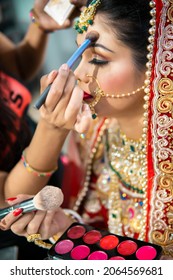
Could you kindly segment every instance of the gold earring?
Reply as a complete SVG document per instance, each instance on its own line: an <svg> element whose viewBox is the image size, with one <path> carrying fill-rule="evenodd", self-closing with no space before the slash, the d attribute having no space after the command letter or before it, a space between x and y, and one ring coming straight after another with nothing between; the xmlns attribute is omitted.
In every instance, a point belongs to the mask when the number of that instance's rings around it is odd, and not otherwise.
<svg viewBox="0 0 173 280"><path fill-rule="evenodd" d="M103 95L104 97L104 93L101 89L100 85L98 81L94 76L90 75L87 74L86 76L95 80L97 84L98 88L95 90L94 91L95 94L94 99L89 105L92 115L93 120L94 119L97 117L97 113L95 112L95 108L94 108L96 105L100 100Z"/></svg>

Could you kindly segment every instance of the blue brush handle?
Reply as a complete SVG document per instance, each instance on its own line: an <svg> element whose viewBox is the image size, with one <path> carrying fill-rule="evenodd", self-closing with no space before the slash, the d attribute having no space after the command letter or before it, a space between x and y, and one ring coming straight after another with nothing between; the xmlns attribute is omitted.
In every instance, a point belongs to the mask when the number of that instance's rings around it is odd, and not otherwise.
<svg viewBox="0 0 173 280"><path fill-rule="evenodd" d="M69 59L66 64L71 68L81 55L91 43L91 40L90 39L86 39L81 45L73 54ZM34 108L39 109L43 105L45 101L51 86L51 83L43 92L38 99L34 105Z"/></svg>

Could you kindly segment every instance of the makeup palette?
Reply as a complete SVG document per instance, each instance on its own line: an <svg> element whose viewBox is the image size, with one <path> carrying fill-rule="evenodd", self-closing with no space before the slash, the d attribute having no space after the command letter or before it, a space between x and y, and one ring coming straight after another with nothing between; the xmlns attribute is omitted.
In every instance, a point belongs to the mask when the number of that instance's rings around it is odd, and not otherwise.
<svg viewBox="0 0 173 280"><path fill-rule="evenodd" d="M162 251L162 247L157 245L127 237L116 235L104 230L100 230L88 225L77 223L73 223L64 233L58 240L51 248L48 252L48 256L50 259L75 260L155 260L160 258Z"/></svg>

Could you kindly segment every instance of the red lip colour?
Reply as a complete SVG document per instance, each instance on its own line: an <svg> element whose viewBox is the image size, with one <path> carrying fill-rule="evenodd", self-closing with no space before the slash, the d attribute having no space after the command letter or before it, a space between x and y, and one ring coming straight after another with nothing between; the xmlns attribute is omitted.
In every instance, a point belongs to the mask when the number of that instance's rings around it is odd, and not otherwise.
<svg viewBox="0 0 173 280"><path fill-rule="evenodd" d="M89 94L85 92L84 91L83 100L85 100L93 98L92 95Z"/></svg>

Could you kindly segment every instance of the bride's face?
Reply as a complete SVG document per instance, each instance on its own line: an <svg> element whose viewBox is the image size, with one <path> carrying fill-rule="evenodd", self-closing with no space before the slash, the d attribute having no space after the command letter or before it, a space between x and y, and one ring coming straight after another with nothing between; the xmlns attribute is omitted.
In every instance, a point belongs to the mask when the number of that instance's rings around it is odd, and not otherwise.
<svg viewBox="0 0 173 280"><path fill-rule="evenodd" d="M105 20L102 15L95 15L94 24L90 26L86 32L77 36L77 44L81 45L85 38L88 32L95 31L99 33L99 38L95 44L87 49L83 54L80 62L74 73L79 81L79 85L85 93L84 98L85 102L90 103L93 101L94 95L94 91L97 87L96 78L99 83L102 90L107 94L115 96L130 93L143 86L145 77L145 72L140 73L135 64L132 51L129 47L125 46L120 40L118 40L115 34ZM144 93L143 90L130 97L118 98L102 97L95 107L96 113L101 116L112 117L117 117L125 114L127 115L139 106L142 106ZM86 95L91 93L91 96ZM94 78L88 76L94 76Z"/></svg>

